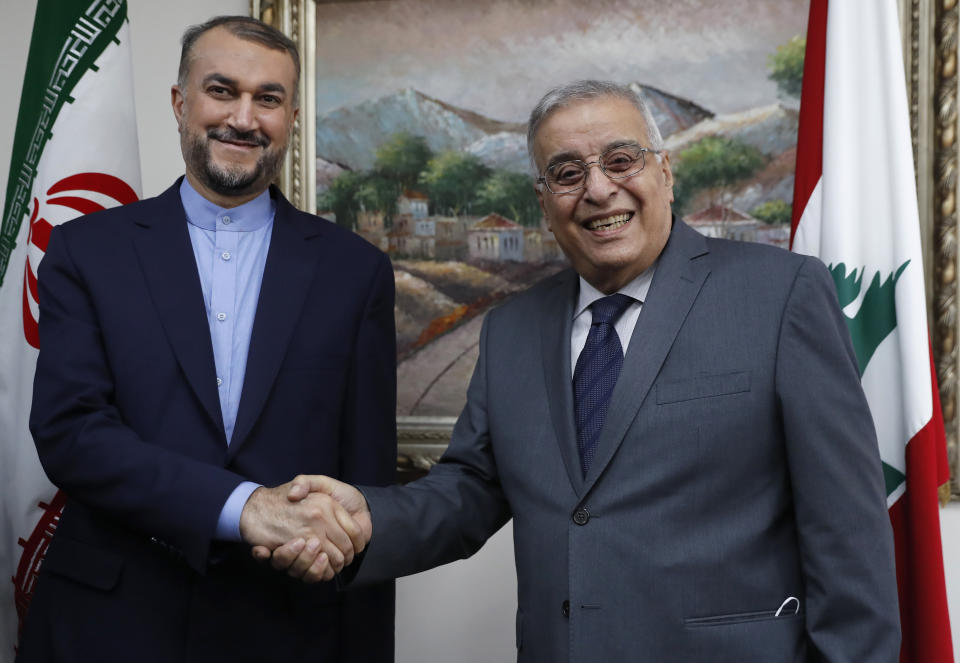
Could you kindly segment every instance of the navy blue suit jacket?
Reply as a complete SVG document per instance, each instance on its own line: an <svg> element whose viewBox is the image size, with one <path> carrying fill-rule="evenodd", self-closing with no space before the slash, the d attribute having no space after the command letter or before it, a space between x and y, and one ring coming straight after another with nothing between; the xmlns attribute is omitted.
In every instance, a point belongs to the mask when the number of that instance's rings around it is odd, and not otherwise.
<svg viewBox="0 0 960 663"><path fill-rule="evenodd" d="M324 661L393 661L393 586L340 594L331 584L304 585L251 560L248 545L214 542L216 520L229 494L243 479L276 486L299 473L328 474L359 483L390 484L396 462L394 295L392 268L385 255L357 236L314 216L297 211L274 189L276 214L250 346L246 375L232 442L227 447L218 397L212 345L178 183L157 197L84 217L54 229L40 271L40 349L30 424L44 470L69 499L43 567L25 628L20 660L193 661L292 660L296 655Z"/></svg>

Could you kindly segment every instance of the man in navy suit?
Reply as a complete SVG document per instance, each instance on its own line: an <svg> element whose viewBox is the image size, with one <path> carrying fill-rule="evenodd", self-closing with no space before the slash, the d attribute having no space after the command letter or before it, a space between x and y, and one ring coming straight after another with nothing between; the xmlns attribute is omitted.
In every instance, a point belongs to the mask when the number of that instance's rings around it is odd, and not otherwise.
<svg viewBox="0 0 960 663"><path fill-rule="evenodd" d="M40 271L40 349L30 424L45 472L69 497L42 568L19 654L20 661L393 661L393 584L340 595L330 584L307 584L252 560L250 545L273 548L286 541L318 560L311 579L330 578L364 548L358 526L334 500L318 494L297 505L286 500L287 483L296 473L325 473L358 483L388 484L395 470L395 361L393 276L389 259L362 239L324 220L295 210L273 186L298 109L299 58L295 45L278 31L246 17L219 17L185 32L178 80L171 93L187 174L160 196L65 223L53 231Z"/></svg>
<svg viewBox="0 0 960 663"><path fill-rule="evenodd" d="M538 172L537 193L547 222L574 269L559 273L487 314L481 335L478 362L448 450L427 476L406 486L356 488L322 477L296 484L292 499L307 494L306 487L333 494L354 512L371 538L355 582L408 574L469 555L512 516L518 586L517 651L522 663L585 663L617 661L740 663L897 662L900 637L892 541L877 443L848 332L831 279L822 262L771 247L703 237L671 213L674 179L661 136L645 103L631 89L602 81L580 81L550 91L531 114L527 142ZM275 549L274 565L310 575L311 552Z"/></svg>

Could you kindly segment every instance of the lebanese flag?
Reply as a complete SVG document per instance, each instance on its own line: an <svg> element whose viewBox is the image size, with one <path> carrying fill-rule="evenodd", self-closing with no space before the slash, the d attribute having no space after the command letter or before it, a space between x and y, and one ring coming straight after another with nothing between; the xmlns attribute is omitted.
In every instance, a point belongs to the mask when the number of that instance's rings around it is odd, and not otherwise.
<svg viewBox="0 0 960 663"><path fill-rule="evenodd" d="M27 425L37 353L37 268L43 257L51 227L83 214L139 199L140 176L126 0L42 0L37 6L22 92L0 230L0 516L0 660L12 660L18 632L30 600L39 566L58 519L65 498L49 483L41 467Z"/></svg>
<svg viewBox="0 0 960 663"><path fill-rule="evenodd" d="M938 507L938 486L949 479L942 415L927 326L919 220L896 0L811 0L801 103L791 239L793 251L820 257L832 273L852 337L878 437L895 544L903 642L900 659L902 663L952 663L953 655L945 588Z"/></svg>

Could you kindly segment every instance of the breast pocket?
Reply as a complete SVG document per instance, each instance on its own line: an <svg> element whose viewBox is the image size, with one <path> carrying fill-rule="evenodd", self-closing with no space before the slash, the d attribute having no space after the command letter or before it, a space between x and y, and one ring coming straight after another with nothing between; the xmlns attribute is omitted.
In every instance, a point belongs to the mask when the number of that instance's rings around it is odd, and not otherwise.
<svg viewBox="0 0 960 663"><path fill-rule="evenodd" d="M750 375L749 370L717 374L706 374L687 379L661 382L657 384L656 391L657 404L662 405L699 399L703 399L742 393L750 391Z"/></svg>

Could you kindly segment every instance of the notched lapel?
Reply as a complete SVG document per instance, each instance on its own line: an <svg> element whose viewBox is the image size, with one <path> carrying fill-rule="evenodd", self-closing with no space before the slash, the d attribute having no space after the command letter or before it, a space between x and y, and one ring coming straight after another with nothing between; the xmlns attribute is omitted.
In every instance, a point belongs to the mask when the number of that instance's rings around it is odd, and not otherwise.
<svg viewBox="0 0 960 663"><path fill-rule="evenodd" d="M188 382L226 442L223 426L223 420L216 383L216 371L213 351L199 276L187 226L186 216L180 200L178 182L155 200L157 204L133 221L142 229L133 241L151 296L159 315L161 324Z"/></svg>
<svg viewBox="0 0 960 663"><path fill-rule="evenodd" d="M704 237L676 218L670 239L661 256L647 297L633 332L621 373L613 392L606 420L598 442L596 456L585 479L585 491L590 489L615 454L647 395L672 345L709 273L709 251Z"/></svg>
<svg viewBox="0 0 960 663"><path fill-rule="evenodd" d="M570 342L574 301L576 301L578 280L575 272L570 269L545 297L540 316L542 360L549 407L556 437L567 473L577 495L581 494L583 481L576 441L572 381L570 366Z"/></svg>
<svg viewBox="0 0 960 663"><path fill-rule="evenodd" d="M320 252L313 249L309 240L322 233L324 221L306 222L284 198L275 195L277 209L252 331L245 375L233 437L230 443L229 456L233 457L247 437L264 407L285 355L307 294L312 284Z"/></svg>

